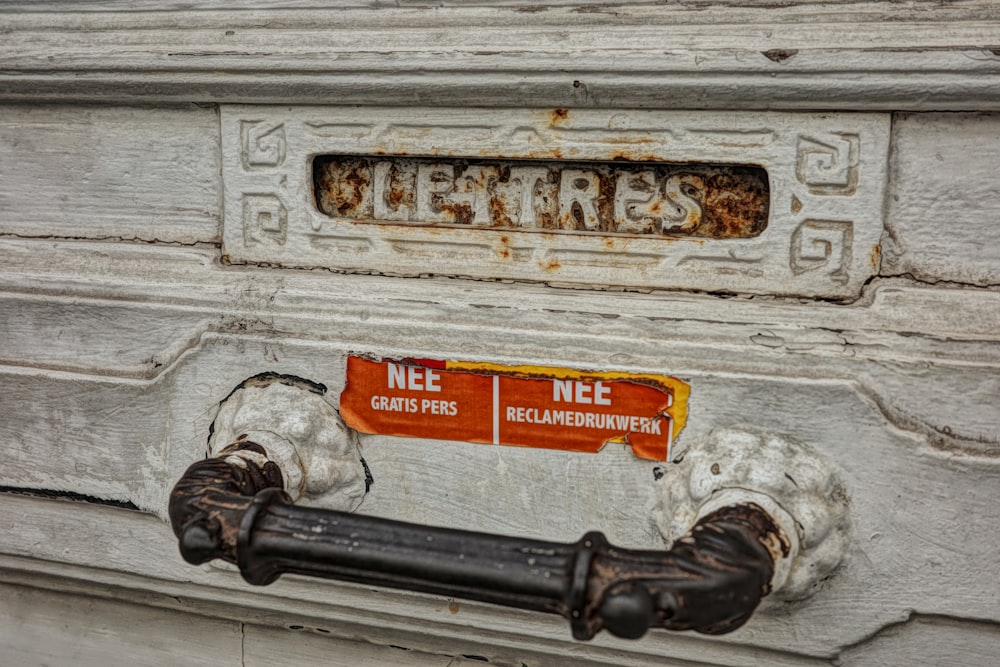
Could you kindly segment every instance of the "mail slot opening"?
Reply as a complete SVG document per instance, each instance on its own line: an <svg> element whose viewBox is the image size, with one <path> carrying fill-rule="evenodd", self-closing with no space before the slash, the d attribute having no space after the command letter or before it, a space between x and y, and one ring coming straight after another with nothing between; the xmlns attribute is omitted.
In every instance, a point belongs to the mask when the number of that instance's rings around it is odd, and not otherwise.
<svg viewBox="0 0 1000 667"><path fill-rule="evenodd" d="M476 228L512 231L538 231L615 236L669 237L682 236L717 239L754 238L767 227L770 204L768 173L759 166L633 161L589 162L514 160L482 160L461 158L327 155L316 157L313 164L315 202L319 211L334 218L366 223Z"/></svg>

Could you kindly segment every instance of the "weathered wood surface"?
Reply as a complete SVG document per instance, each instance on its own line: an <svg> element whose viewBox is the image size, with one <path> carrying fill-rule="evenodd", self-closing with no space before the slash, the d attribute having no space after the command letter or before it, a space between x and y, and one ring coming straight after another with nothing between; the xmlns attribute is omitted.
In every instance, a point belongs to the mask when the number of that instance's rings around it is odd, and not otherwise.
<svg viewBox="0 0 1000 667"><path fill-rule="evenodd" d="M587 667L614 663L541 653L531 649L499 655L488 650L483 655L470 652L482 648L471 643L455 645L449 654L417 650L405 645L374 644L362 638L347 638L322 626L304 626L306 620L290 615L249 622L193 614L175 601L174 606L132 603L83 591L71 592L0 583L4 604L0 609L0 655L12 664L23 666L72 664L88 667L179 664L224 666L325 664L341 667L372 666L460 667L483 663L485 657L493 665L579 665ZM831 664L847 667L870 665L947 665L951 667L979 667L993 663L1000 638L996 626L917 616L841 653ZM772 655L744 653L742 662L767 660L767 664L830 664L805 661L790 663ZM647 664L678 666L704 664L693 657L689 660L661 660Z"/></svg>
<svg viewBox="0 0 1000 667"><path fill-rule="evenodd" d="M137 648L135 656L155 655L170 636L191 637L187 645L175 647L175 655L187 656L188 645L198 650L205 639L198 627L219 635L212 665L240 655L233 641L234 626L242 625L244 660L268 660L279 654L317 656L328 646L330 653L323 661L334 664L338 650L360 661L366 655L374 656L372 664L391 664L397 650L417 664L435 664L436 656L480 655L496 665L622 665L765 664L783 666L826 665L947 665L980 667L996 648L997 624L915 615L906 617L834 655L829 660L749 647L684 634L662 635L659 642L627 642L603 636L572 649L565 643L568 632L559 619L481 605L326 582L322 585L292 576L271 587L256 590L243 584L233 572L186 566L173 552L164 557L159 550L172 548L172 538L157 519L144 514L79 503L55 502L62 511L52 512L53 500L0 496L4 530L21 523L25 535L39 542L31 558L0 555L0 578L5 582L2 612L19 620L0 624L0 655L25 656L18 664L40 664L37 632L30 629L37 622L44 627L58 618L63 629L46 634L42 655L68 656L110 651L109 643L125 650L152 626L158 638L147 651ZM137 629L136 618L153 623ZM397 614L410 617L402 624ZM278 659L275 664L294 664Z"/></svg>
<svg viewBox="0 0 1000 667"><path fill-rule="evenodd" d="M76 595L0 583L0 656L5 664L26 667L49 665L76 665L88 667L187 665L206 666L241 666L241 624L155 608L140 604L103 600L94 596Z"/></svg>
<svg viewBox="0 0 1000 667"><path fill-rule="evenodd" d="M246 667L323 664L338 667L455 667L482 664L481 656L431 654L400 646L379 645L329 635L325 628L306 628L293 622L287 627L273 627L192 614L180 607L171 609L89 595L0 583L0 595L5 602L0 608L0 654L6 664L28 667L47 665L77 665L85 667L192 665Z"/></svg>
<svg viewBox="0 0 1000 667"><path fill-rule="evenodd" d="M101 243L6 240L3 312L12 320L25 311L17 336L42 340L60 329L76 337L73 325L100 332L105 341L90 357L67 362L41 347L17 347L17 365L4 362L4 486L55 489L134 503L147 512L162 513L170 486L190 462L203 454L214 405L245 377L271 369L325 382L334 398L342 388L346 352L658 371L675 374L692 383L691 417L678 448L723 425L773 430L812 443L833 459L849 483L856 537L846 563L824 590L807 602L761 611L749 627L721 640L726 646L767 648L826 658L914 612L997 621L993 500L1000 493L996 393L989 388L997 365L998 293L922 287L884 279L856 305L571 291L464 281L398 279L218 266L215 251ZM614 447L594 455L367 436L362 450L376 480L360 511L406 520L563 540L597 528L625 546L657 548L664 545L647 517L655 487L652 465ZM117 547L119 570L151 576L174 547L169 528L148 523L160 536ZM83 565L83 554L62 551L72 537L45 540L19 523L4 547L7 553ZM338 587L314 582L252 594L331 601ZM680 657L674 636L655 633L632 650ZM111 295L145 325L120 326L99 316ZM178 327L189 343L180 346L136 333ZM532 615L501 613L515 635L535 623ZM243 587L233 573L212 571L222 590ZM474 628L497 627L489 609L477 620L461 617ZM62 511L40 503L53 516L29 522L44 532ZM403 605L392 622L402 628L414 621ZM124 356L132 340L140 348Z"/></svg>
<svg viewBox="0 0 1000 667"><path fill-rule="evenodd" d="M846 667L878 665L930 665L954 667L994 665L1000 653L1000 629L996 625L929 616L915 616L907 622L886 629L875 638L844 651L834 665Z"/></svg>
<svg viewBox="0 0 1000 667"><path fill-rule="evenodd" d="M219 241L221 235L218 119L215 110L200 108L152 109L7 105L0 112L0 233L28 237L98 238L186 243ZM882 275L909 275L929 283L942 281L986 287L1000 283L1000 227L991 223L996 214L993 192L1000 115L932 114L894 117L886 235L882 244ZM65 354L73 356L70 345L62 345Z"/></svg>
<svg viewBox="0 0 1000 667"><path fill-rule="evenodd" d="M907 274L926 282L944 281L970 285L1000 286L1000 227L997 223L997 165L1000 160L1000 114L899 114L893 122L893 149L890 164L891 191L888 203L887 239L884 245L883 275Z"/></svg>
<svg viewBox="0 0 1000 667"><path fill-rule="evenodd" d="M47 12L72 10L81 11L161 11L180 10L193 12L218 9L238 10L283 8L288 9L337 9L366 8L384 10L402 7L424 8L487 7L524 7L533 4L525 0L393 0L261 0L255 2L240 0L40 0L33 2L22 0L0 0L0 10ZM852 0L848 3L837 3L830 0L792 0L782 4L783 8L801 10L812 8L829 11L833 9L845 13L892 9L900 13L942 9L940 0ZM661 0L548 0L531 9L538 12L558 8L571 8L586 12L619 12L632 7L652 8L663 4ZM767 0L713 0L711 6L716 9L736 9L769 8L775 6ZM969 17L993 8L989 0L965 0L960 3L962 16ZM703 0L682 0L674 4L690 10L702 9L707 3Z"/></svg>
<svg viewBox="0 0 1000 667"><path fill-rule="evenodd" d="M558 3L554 6L392 6L371 2L344 5L300 4L311 9L280 8L222 11L212 2L192 20L186 4L171 11L16 13L22 5L9 5L0 50L0 97L7 99L235 102L279 104L400 104L494 106L529 106L840 110L997 110L1000 94L995 82L1000 66L995 44L1000 22L996 4L982 0L955 4L924 2L778 3L645 3L637 6ZM122 9L119 4L94 2L84 9ZM818 75L823 85L810 85Z"/></svg>
<svg viewBox="0 0 1000 667"><path fill-rule="evenodd" d="M268 667L272 665L295 665L324 664L348 667L369 665L383 667L469 667L483 664L482 656L443 655L416 651L403 647L381 646L327 637L321 629L303 629L272 628L261 626L246 626L244 646L245 652L243 667Z"/></svg>
<svg viewBox="0 0 1000 667"><path fill-rule="evenodd" d="M216 242L221 232L218 118L215 109L191 106L157 109L114 107L8 105L0 107L0 233L32 237L104 238L183 243Z"/></svg>
<svg viewBox="0 0 1000 667"><path fill-rule="evenodd" d="M1000 9L992 2L727 3L612 6L558 2L526 12L510 6L349 3L326 12L311 1L225 11L214 1L152 13L98 0L74 6L80 13L25 12L24 3L0 2L0 256L0 487L0 595L0 661L7 662L196 663L203 644L218 633L224 648L208 664L314 661L337 651L353 664L461 664L484 657L496 665L813 664L989 664L1000 625L1000 583L995 575L1000 487L1000 236L994 170L1000 144L997 114L911 114L922 109L998 111ZM183 565L163 516L170 487L191 461L203 455L215 405L243 378L265 371L292 373L326 383L336 403L348 352L669 373L692 383L691 415L677 452L718 427L753 428L799 438L826 453L847 480L855 532L845 564L810 601L763 608L745 629L718 639L655 632L637 643L604 637L580 646L557 618L438 598L288 577L266 589L251 589L231 570ZM401 279L223 264L219 247L222 197L219 115L213 106L132 107L124 104L190 102L491 106L895 111L881 270L851 303L674 292L621 293L445 279ZM360 511L398 519L567 541L596 528L626 547L664 547L649 514L657 489L653 466L614 446L597 455L365 436L361 449L376 480ZM73 503L24 496L36 492L83 494L95 503ZM162 629L162 640L150 641L138 624ZM88 100L123 102L115 108L79 105ZM99 502L133 504L137 512L104 507ZM35 10L65 10L63 3L44 3Z"/></svg>
<svg viewBox="0 0 1000 667"><path fill-rule="evenodd" d="M0 595L5 602L0 608L0 654L6 664L30 667L45 665L76 665L88 667L191 665L247 667L254 666L323 664L339 667L374 666L455 667L482 663L481 656L437 655L407 648L373 644L329 635L325 628L306 628L293 622L287 627L273 627L192 614L180 607L172 609L78 593L0 583Z"/></svg>

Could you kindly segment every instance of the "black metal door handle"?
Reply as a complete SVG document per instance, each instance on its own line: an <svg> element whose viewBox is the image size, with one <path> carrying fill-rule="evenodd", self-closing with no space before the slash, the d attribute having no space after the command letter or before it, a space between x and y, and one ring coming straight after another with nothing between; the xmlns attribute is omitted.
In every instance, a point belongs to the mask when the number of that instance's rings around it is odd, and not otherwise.
<svg viewBox="0 0 1000 667"><path fill-rule="evenodd" d="M238 565L244 578L252 584L267 585L284 573L302 574L461 598L562 615L570 621L575 639L587 640L604 628L619 637L638 638L651 626L713 634L729 632L744 624L769 590L775 561L788 544L769 514L753 503L724 507L704 517L667 551L626 550L610 545L600 532L591 532L572 545L419 525L295 505L282 490L282 473L260 445L244 440L227 447L219 456L193 464L173 488L168 512L185 561L196 564L219 558Z"/></svg>

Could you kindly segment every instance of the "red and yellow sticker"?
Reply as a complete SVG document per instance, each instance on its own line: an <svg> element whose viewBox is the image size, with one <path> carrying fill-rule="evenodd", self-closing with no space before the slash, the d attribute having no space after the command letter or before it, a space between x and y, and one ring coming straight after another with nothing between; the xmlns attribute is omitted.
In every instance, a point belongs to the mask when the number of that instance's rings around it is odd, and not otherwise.
<svg viewBox="0 0 1000 667"><path fill-rule="evenodd" d="M360 356L349 356L347 366L347 384L340 398L341 414L347 425L362 433L462 441L597 453L607 442L628 445L636 456L652 460L667 460L671 444L685 425L689 385L678 379L664 375L615 372L587 372L561 368L415 359L374 361Z"/></svg>

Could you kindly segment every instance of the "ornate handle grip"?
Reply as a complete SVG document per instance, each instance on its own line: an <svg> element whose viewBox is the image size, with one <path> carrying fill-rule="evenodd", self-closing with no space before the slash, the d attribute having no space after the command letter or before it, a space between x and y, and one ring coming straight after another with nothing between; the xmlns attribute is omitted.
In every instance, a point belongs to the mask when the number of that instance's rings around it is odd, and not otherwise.
<svg viewBox="0 0 1000 667"><path fill-rule="evenodd" d="M260 445L245 440L229 446L217 457L196 463L187 470L171 492L169 514L184 559L195 565L219 558L238 565L244 578L252 584L267 585L284 573L302 574L482 601L517 608L554 613L569 619L575 639L588 640L603 628L620 637L639 638L650 626L715 634L729 632L744 624L770 589L775 561L788 544L769 514L752 502L722 508L704 517L668 551L644 551L615 548L598 532L591 532L572 545L419 525L294 505L282 489L282 473Z"/></svg>

